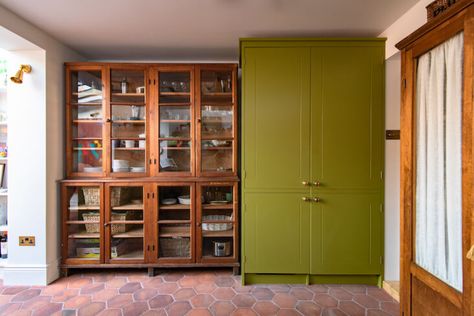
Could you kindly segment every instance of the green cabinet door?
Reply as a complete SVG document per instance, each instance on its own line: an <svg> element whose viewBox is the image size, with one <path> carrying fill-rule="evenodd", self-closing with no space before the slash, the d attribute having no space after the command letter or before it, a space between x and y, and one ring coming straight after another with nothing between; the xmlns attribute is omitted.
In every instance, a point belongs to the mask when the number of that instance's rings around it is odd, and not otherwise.
<svg viewBox="0 0 474 316"><path fill-rule="evenodd" d="M383 169L384 123L384 47L350 46L342 47L312 47L311 58L311 115L312 181L320 181L322 188L333 189L382 189L381 173Z"/></svg>
<svg viewBox="0 0 474 316"><path fill-rule="evenodd" d="M302 190L301 181L309 181L310 157L310 48L245 48L243 54L242 156L243 181L243 189L272 190Z"/></svg>
<svg viewBox="0 0 474 316"><path fill-rule="evenodd" d="M303 194L297 193L244 193L242 238L245 250L243 256L244 267L245 273L305 274L309 273L310 251L310 203L302 200Z"/></svg>
<svg viewBox="0 0 474 316"><path fill-rule="evenodd" d="M379 194L319 193L321 203L312 203L311 212L311 274L322 274L343 275L357 274L376 275L382 273L382 263L381 259L383 248L383 236L382 229L383 225L382 202Z"/></svg>

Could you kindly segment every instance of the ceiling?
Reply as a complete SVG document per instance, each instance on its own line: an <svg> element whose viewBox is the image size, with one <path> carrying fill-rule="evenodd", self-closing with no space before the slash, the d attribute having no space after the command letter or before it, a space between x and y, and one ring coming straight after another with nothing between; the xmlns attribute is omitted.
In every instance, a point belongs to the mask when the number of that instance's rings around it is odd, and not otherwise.
<svg viewBox="0 0 474 316"><path fill-rule="evenodd" d="M0 0L0 4L53 36L90 59L111 60L236 60L238 56L238 39L242 37L324 36L377 36L419 0L83 0L79 1L63 0Z"/></svg>

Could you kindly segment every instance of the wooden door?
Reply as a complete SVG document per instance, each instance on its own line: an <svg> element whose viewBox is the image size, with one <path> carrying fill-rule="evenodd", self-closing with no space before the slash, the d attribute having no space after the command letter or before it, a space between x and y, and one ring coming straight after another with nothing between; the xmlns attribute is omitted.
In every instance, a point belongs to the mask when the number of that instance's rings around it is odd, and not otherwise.
<svg viewBox="0 0 474 316"><path fill-rule="evenodd" d="M468 259L466 255L474 242L472 229L474 197L473 193L473 113L472 98L474 42L474 14L473 1L460 1L448 11L434 21L421 28L397 45L402 51L401 165L401 312L405 315L474 315L474 308L472 304L473 262ZM455 74L459 75L459 89L448 98L444 99L445 110L439 112L445 131L459 131L459 143L448 151L444 149L435 154L426 155L428 143L442 139L445 144L452 139L442 134L436 137L427 132L431 123L437 120L421 119L424 113L434 113L430 109L438 95L430 94L429 100L421 97L426 89L422 85L433 78L443 87L443 91L448 91L448 81L452 82L456 78ZM459 159L447 160L440 169L445 178L452 182L445 189L459 187L456 193L459 203L457 208L453 200L446 200L444 195L439 194L430 198L432 207L426 207L420 203L431 186L437 185L438 181L422 181L422 170L428 169L427 162L433 159L444 159L454 152L459 152ZM443 76L437 77L431 75L429 80L422 77L426 74L424 58L436 55L449 46L457 48L449 53L459 53L455 59L443 58L443 62L429 62L434 66L446 63L446 68L455 61L459 62L459 69L454 72L446 71ZM434 225L425 218L437 218L441 220L448 217L460 226L448 234L439 232L438 227L451 227L451 225ZM446 270L456 271L456 277L445 276L438 260L426 260L423 251L427 249L433 251L446 265ZM422 241L437 240L439 235L445 236L448 247L444 249L440 246L420 247ZM437 232L429 238L424 237L425 227ZM448 170L456 163L459 175L455 176ZM439 208L444 209L444 216L437 216L433 212ZM459 114L456 120L447 119L456 110ZM454 41L464 41L460 46L451 46ZM460 124L455 128L449 125L452 120ZM451 244L449 240L454 237L459 238L455 244ZM432 171L425 174L433 175Z"/></svg>
<svg viewBox="0 0 474 316"><path fill-rule="evenodd" d="M243 190L302 190L302 181L308 181L310 162L310 78L309 74L310 48L245 48L243 58L243 99L242 128L243 132L242 147Z"/></svg>
<svg viewBox="0 0 474 316"><path fill-rule="evenodd" d="M147 192L146 188L143 184L130 182L114 182L105 185L105 218L104 222L105 230L105 262L116 264L137 264L145 262L146 250L145 237L149 226L145 224L147 219L146 204L146 196Z"/></svg>
<svg viewBox="0 0 474 316"><path fill-rule="evenodd" d="M310 181L313 200L311 204L311 274L347 275L354 274L380 276L383 271L383 188L384 118L384 42L348 42L342 47L313 47L311 53L311 174Z"/></svg>
<svg viewBox="0 0 474 316"><path fill-rule="evenodd" d="M233 263L238 260L239 250L239 242L238 233L239 229L238 194L238 183L234 182L206 182L197 184L196 205L196 247L197 261L203 263Z"/></svg>
<svg viewBox="0 0 474 316"><path fill-rule="evenodd" d="M244 262L245 273L309 274L310 249L310 202L302 200L302 194L298 193L246 193L244 204L243 238L245 243Z"/></svg>
<svg viewBox="0 0 474 316"><path fill-rule="evenodd" d="M310 273L317 275L380 275L383 270L383 208L381 196L377 193L370 194L326 192L315 194L318 200L311 201L311 264Z"/></svg>

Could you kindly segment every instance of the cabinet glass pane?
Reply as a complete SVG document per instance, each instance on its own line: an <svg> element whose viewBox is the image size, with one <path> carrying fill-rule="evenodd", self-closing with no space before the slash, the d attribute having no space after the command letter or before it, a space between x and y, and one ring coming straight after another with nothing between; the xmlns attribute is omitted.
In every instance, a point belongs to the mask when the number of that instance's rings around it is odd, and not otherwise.
<svg viewBox="0 0 474 316"><path fill-rule="evenodd" d="M66 217L67 231L67 257L72 258L88 260L98 260L100 256L100 187L86 186L88 187L67 187L67 213Z"/></svg>
<svg viewBox="0 0 474 316"><path fill-rule="evenodd" d="M70 120L72 124L72 157L73 155L72 168L73 172L97 173L102 172L102 135L103 113L102 103L103 95L102 90L101 71L71 71L71 93L69 106L71 115Z"/></svg>
<svg viewBox="0 0 474 316"><path fill-rule="evenodd" d="M190 103L190 72L159 72L159 103Z"/></svg>
<svg viewBox="0 0 474 316"><path fill-rule="evenodd" d="M144 259L143 247L144 227L144 214L143 191L143 187L112 187L110 193L110 200L111 210L108 222L109 231L111 235L110 254L111 259Z"/></svg>
<svg viewBox="0 0 474 316"><path fill-rule="evenodd" d="M201 97L203 102L222 103L233 103L233 96L232 71L201 71Z"/></svg>
<svg viewBox="0 0 474 316"><path fill-rule="evenodd" d="M145 79L143 70L131 71L133 70L111 70L111 103L117 103L133 105L134 104L138 104L145 105Z"/></svg>
<svg viewBox="0 0 474 316"><path fill-rule="evenodd" d="M190 186L174 186L172 187L159 187L158 192L159 199L158 214L158 238L159 242L158 249L158 258L191 258L191 238L191 214L192 206Z"/></svg>
<svg viewBox="0 0 474 316"><path fill-rule="evenodd" d="M233 138L233 106L217 106L203 105L201 114L202 122L202 138L210 138L214 137L225 138Z"/></svg>
<svg viewBox="0 0 474 316"><path fill-rule="evenodd" d="M227 172L232 171L233 159L233 141L229 140L213 139L215 140L208 140L202 141L201 147L202 149L201 162L202 166L201 167L203 171L212 172Z"/></svg>
<svg viewBox="0 0 474 316"><path fill-rule="evenodd" d="M140 121L113 121L112 126L112 137L111 141L112 153L112 172L121 173L125 172L140 173L146 172L145 161L146 163L146 130L144 121Z"/></svg>
<svg viewBox="0 0 474 316"><path fill-rule="evenodd" d="M202 256L210 258L228 257L233 256L234 228L234 214L233 201L234 199L232 186L202 186L202 216L201 220L202 238Z"/></svg>

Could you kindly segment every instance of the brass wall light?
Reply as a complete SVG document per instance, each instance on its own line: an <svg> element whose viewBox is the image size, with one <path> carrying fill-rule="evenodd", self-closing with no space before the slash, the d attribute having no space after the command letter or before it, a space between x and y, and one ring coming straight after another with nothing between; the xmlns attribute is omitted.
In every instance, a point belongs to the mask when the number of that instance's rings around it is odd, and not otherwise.
<svg viewBox="0 0 474 316"><path fill-rule="evenodd" d="M20 84L23 82L23 73L30 73L32 69L30 65L22 64L21 66L20 64L20 69L16 72L15 76L11 77L10 80L15 83Z"/></svg>

